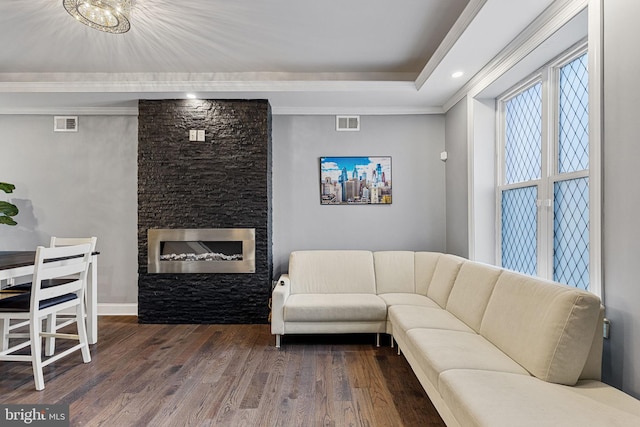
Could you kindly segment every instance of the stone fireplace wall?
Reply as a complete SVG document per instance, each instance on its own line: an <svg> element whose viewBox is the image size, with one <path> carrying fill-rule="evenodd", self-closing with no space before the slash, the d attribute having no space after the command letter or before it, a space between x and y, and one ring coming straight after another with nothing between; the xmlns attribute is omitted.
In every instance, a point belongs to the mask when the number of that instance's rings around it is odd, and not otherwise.
<svg viewBox="0 0 640 427"><path fill-rule="evenodd" d="M271 172L271 110L267 100L140 100L139 105L138 179L138 309L140 323L266 323L269 310L267 305L271 289L272 265ZM256 273L227 274L148 274L147 269L147 231L151 228L255 228ZM205 130L205 142L189 141L189 130Z"/></svg>

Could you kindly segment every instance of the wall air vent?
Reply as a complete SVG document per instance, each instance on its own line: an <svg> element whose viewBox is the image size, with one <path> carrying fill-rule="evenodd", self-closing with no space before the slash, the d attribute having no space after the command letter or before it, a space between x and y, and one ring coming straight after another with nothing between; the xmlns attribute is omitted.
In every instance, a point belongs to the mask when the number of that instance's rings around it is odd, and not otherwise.
<svg viewBox="0 0 640 427"><path fill-rule="evenodd" d="M336 131L360 131L360 116L336 116Z"/></svg>
<svg viewBox="0 0 640 427"><path fill-rule="evenodd" d="M78 116L54 116L54 132L78 132Z"/></svg>

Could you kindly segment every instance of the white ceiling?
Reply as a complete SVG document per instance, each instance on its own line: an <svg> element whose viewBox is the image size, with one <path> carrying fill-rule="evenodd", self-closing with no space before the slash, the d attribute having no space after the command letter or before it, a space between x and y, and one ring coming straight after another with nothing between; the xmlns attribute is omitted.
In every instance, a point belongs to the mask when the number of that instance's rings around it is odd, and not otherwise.
<svg viewBox="0 0 640 427"><path fill-rule="evenodd" d="M268 98L275 113L308 114L367 113L413 113L438 111L479 71L551 4L554 0L319 0L136 0L131 31L122 35L101 33L77 22L65 12L61 0L5 1L0 2L0 113L71 111L89 112L97 109L134 110L138 99L184 98L187 91L204 98ZM451 73L458 70L464 71L464 77L452 80Z"/></svg>

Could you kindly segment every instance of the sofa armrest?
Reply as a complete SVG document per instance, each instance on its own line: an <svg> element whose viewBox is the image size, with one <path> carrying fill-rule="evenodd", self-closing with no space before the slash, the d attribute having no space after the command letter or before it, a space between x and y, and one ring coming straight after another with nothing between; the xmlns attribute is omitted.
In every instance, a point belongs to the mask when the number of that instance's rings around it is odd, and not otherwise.
<svg viewBox="0 0 640 427"><path fill-rule="evenodd" d="M272 304L271 327L272 334L276 335L280 335L284 334L284 305L286 300L290 294L291 286L288 274L282 274L272 292Z"/></svg>

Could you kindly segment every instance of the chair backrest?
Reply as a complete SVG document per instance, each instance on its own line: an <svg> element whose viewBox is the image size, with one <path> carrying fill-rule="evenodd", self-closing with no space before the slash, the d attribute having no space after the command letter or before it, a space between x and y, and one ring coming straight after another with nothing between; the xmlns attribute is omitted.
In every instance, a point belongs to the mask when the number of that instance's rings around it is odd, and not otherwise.
<svg viewBox="0 0 640 427"><path fill-rule="evenodd" d="M50 247L70 246L74 245L78 245L88 243L92 244L91 251L94 252L96 247L97 239L96 237L77 238L75 237L60 237L52 236L50 240Z"/></svg>
<svg viewBox="0 0 640 427"><path fill-rule="evenodd" d="M37 246L31 293L31 302L32 312L37 312L41 302L54 299L69 294L76 294L79 299L83 298L87 277L92 245L90 242L85 244L50 248L46 248L42 246ZM63 279L55 286L42 287L44 281Z"/></svg>

